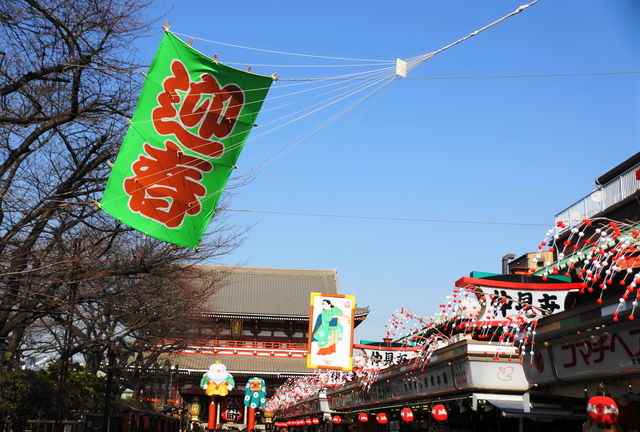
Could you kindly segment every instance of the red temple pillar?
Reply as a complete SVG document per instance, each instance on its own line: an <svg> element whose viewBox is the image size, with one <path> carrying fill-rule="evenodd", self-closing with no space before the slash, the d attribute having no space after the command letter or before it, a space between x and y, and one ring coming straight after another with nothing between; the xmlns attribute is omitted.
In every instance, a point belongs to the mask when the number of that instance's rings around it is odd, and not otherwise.
<svg viewBox="0 0 640 432"><path fill-rule="evenodd" d="M249 430L253 430L255 426L255 408L248 408L247 421L247 429Z"/></svg>
<svg viewBox="0 0 640 432"><path fill-rule="evenodd" d="M216 411L215 396L213 395L211 396L210 397L210 402L208 416L208 429L215 429L216 427Z"/></svg>

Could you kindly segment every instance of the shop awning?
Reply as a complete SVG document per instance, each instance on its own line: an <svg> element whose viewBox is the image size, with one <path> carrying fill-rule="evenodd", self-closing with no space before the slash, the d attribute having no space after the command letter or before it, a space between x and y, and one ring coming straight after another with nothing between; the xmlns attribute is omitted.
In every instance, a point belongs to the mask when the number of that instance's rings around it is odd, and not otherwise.
<svg viewBox="0 0 640 432"><path fill-rule="evenodd" d="M577 406L567 409L560 406L560 404L539 404L531 402L529 392L519 395L479 393L472 394L472 409L476 410L480 407L484 407L486 411L486 404L492 405L503 413L505 417L551 418L582 418L586 415L584 406Z"/></svg>
<svg viewBox="0 0 640 432"><path fill-rule="evenodd" d="M500 394L478 393L473 393L472 398L472 410L477 411L479 407L486 406L487 402L506 413L521 413L529 412L530 407L528 393L521 395Z"/></svg>

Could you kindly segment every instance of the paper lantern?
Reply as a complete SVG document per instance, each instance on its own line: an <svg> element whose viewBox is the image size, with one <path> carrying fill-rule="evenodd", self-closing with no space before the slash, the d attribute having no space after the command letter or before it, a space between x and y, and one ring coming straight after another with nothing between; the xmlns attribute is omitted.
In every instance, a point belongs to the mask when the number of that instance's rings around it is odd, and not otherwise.
<svg viewBox="0 0 640 432"><path fill-rule="evenodd" d="M333 423L336 424L341 424L342 422L342 420L340 416L337 415L333 417Z"/></svg>
<svg viewBox="0 0 640 432"><path fill-rule="evenodd" d="M433 406L432 410L432 414L433 418L437 421L446 421L448 418L448 414L447 410L445 406L441 404L438 404Z"/></svg>
<svg viewBox="0 0 640 432"><path fill-rule="evenodd" d="M619 412L617 404L611 397L605 396L594 396L588 400L587 409L587 413L592 422L599 425L612 425L618 421Z"/></svg>
<svg viewBox="0 0 640 432"><path fill-rule="evenodd" d="M308 419L305 419L305 423L306 425L310 425L312 424L312 420L310 418L306 418Z"/></svg>
<svg viewBox="0 0 640 432"><path fill-rule="evenodd" d="M368 414L364 412L359 414L358 419L361 422L365 423L369 421L369 417Z"/></svg>
<svg viewBox="0 0 640 432"><path fill-rule="evenodd" d="M378 423L383 424L387 424L388 422L388 417L386 413L379 413L376 415L376 419Z"/></svg>
<svg viewBox="0 0 640 432"><path fill-rule="evenodd" d="M312 420L312 424L314 425L318 425L320 422L318 418L313 418Z"/></svg>
<svg viewBox="0 0 640 432"><path fill-rule="evenodd" d="M401 419L406 422L412 422L414 419L414 413L412 409L408 407L406 407L401 410L400 416L401 414Z"/></svg>

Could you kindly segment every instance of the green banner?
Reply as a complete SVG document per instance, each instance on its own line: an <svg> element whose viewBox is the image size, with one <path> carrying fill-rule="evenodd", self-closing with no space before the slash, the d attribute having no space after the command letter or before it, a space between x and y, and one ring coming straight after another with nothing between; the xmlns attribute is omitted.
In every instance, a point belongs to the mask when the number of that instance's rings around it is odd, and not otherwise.
<svg viewBox="0 0 640 432"><path fill-rule="evenodd" d="M100 204L102 209L128 226L157 239L192 248L199 244L272 82L272 78L234 69L214 61L186 44L169 32L165 32L146 79L132 120L115 163Z"/></svg>

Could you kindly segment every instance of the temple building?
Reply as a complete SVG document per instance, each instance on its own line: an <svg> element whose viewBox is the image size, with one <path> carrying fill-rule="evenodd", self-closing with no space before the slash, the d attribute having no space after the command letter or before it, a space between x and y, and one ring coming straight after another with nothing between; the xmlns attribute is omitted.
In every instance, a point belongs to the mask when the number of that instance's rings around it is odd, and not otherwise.
<svg viewBox="0 0 640 432"><path fill-rule="evenodd" d="M226 273L225 282L205 303L206 313L205 322L210 322L212 331L198 332L199 336L181 352L162 354L158 361L172 371L169 377L148 386L145 395L146 399L192 411L188 418L210 428L245 428L247 415L243 400L248 380L255 377L264 380L267 398L288 379L313 374L315 369L307 369L307 359L310 304L311 292L340 296L337 269L322 270L213 266L202 266L208 271ZM218 397L215 406L200 385L202 377L217 361L223 365L235 381L229 395ZM368 316L368 308L355 308L354 328ZM255 428L263 428L266 419L257 418Z"/></svg>

